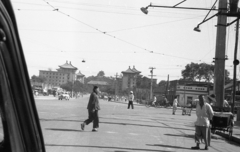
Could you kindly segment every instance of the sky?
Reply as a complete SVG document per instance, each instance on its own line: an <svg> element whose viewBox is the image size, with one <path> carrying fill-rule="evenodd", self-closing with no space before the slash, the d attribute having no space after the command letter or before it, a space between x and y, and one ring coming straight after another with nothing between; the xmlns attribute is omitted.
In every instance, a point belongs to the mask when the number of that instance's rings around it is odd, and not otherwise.
<svg viewBox="0 0 240 152"><path fill-rule="evenodd" d="M216 35L216 31L217 17L212 19L200 26L201 32L192 31L194 27L203 20L208 11L189 10L162 8L148 8L148 15L143 14L140 10L141 7L146 7L151 3L155 5L173 6L182 0L33 0L12 0L24 52L30 77L33 75L39 75L39 70L55 70L68 61L80 71L87 76L97 75L99 71L103 70L106 76L114 76L134 66L137 70L141 71L144 76L150 76L150 66L155 68L153 73L158 81L167 80L168 74L170 80L175 80L181 78L181 72L187 64L192 62L197 63L206 63L211 64L215 55ZM229 58L226 62L226 68L230 73L231 78L233 74L233 69L232 65L235 40L235 24L227 27L226 54ZM178 6L185 7L211 8L215 0L188 0ZM228 18L228 22L234 21L234 18ZM237 77L240 78L239 71L239 67L237 73ZM212 11L209 15L213 15L217 12ZM86 61L84 64L82 60Z"/></svg>

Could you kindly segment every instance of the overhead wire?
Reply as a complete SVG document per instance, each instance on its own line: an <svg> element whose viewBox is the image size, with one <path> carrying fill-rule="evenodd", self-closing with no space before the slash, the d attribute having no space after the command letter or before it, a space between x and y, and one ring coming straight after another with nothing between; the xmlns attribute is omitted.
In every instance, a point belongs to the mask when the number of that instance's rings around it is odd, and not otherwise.
<svg viewBox="0 0 240 152"><path fill-rule="evenodd" d="M60 6L60 8L63 8L73 10L73 9L75 10L84 11L97 12L106 13L115 14L130 15L141 16L143 15L136 13L138 14L134 13L136 14L132 13L120 12L113 11L97 10L90 9L78 8L74 7ZM147 15L150 17L161 17L176 18L180 18L176 16L177 15L173 16L169 16L157 15ZM22 3L23 4L33 5L44 6L48 6L46 5L41 4L29 3ZM15 3L19 3L22 4L20 3L22 2L17 2ZM23 8L22 10L24 10Z"/></svg>
<svg viewBox="0 0 240 152"><path fill-rule="evenodd" d="M91 25L84 22L71 16L68 14L61 11L57 8L56 9L53 5L49 4L46 0L42 0L45 2L51 7L53 8L53 11L56 11L76 21L81 23L82 24L95 30L103 34L116 39L120 41L124 42L130 45L140 49L147 52L156 54L161 55L177 58L182 59L195 61L199 61L195 59L191 59L183 57L176 56L163 53L155 52L150 50L137 45L130 42L124 40L108 33L92 26Z"/></svg>

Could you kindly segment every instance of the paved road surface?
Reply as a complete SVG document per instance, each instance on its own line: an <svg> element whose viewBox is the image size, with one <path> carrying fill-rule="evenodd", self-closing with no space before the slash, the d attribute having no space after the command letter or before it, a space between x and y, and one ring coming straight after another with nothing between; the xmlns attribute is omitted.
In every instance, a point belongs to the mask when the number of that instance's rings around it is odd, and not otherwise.
<svg viewBox="0 0 240 152"><path fill-rule="evenodd" d="M101 110L99 111L100 119L100 127L98 132L91 132L92 128L92 124L86 126L85 131L80 130L80 123L84 121L87 117L87 109L86 109L88 98L86 95L84 98L65 100L60 101L56 99L36 99L37 108L38 110L45 140L46 148L48 152L141 152L169 152L176 151L181 152L194 151L189 148L195 145L193 137L194 137L194 127L193 122L197 119L194 113L190 116L181 116L181 110L177 111L176 115L172 115L171 109L159 108L148 108L136 105L134 110L125 108L128 105L121 103L109 102L101 100ZM215 136L208 151L215 152L234 152L239 151L239 145L226 141L219 136ZM200 148L204 148L203 144Z"/></svg>

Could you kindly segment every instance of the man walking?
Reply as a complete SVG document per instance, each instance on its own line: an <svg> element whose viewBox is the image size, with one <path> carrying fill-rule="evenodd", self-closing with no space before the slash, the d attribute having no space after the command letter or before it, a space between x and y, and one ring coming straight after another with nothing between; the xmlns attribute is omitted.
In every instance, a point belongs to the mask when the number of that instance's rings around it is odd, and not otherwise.
<svg viewBox="0 0 240 152"><path fill-rule="evenodd" d="M93 91L90 96L87 108L88 110L88 119L84 121L81 125L81 129L84 130L85 126L86 125L87 125L93 121L93 130L91 131L96 132L97 130L98 127L99 129L99 121L98 114L98 110L100 110L99 100L98 99L98 95L100 92L99 88L96 86L94 86Z"/></svg>
<svg viewBox="0 0 240 152"><path fill-rule="evenodd" d="M129 99L128 108L129 110L131 104L132 109L134 109L133 103L134 99L133 91L130 91Z"/></svg>

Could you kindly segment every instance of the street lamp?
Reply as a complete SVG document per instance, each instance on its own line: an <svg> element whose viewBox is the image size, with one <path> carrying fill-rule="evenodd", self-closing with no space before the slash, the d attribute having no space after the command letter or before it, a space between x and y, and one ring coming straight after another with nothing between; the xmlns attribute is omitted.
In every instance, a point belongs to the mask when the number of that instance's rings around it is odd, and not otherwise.
<svg viewBox="0 0 240 152"><path fill-rule="evenodd" d="M148 7L147 5L147 7L143 7L140 9L143 13L147 15L148 13L148 9L147 11Z"/></svg>
<svg viewBox="0 0 240 152"><path fill-rule="evenodd" d="M194 31L201 32L200 27L199 29L199 25L196 25L198 26L194 28Z"/></svg>

